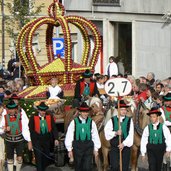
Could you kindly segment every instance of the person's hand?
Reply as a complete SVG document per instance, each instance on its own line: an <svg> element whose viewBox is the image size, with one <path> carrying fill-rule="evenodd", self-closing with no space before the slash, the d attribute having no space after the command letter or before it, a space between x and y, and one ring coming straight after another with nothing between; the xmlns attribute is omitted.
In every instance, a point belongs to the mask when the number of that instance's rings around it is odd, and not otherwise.
<svg viewBox="0 0 171 171"><path fill-rule="evenodd" d="M119 130L115 133L120 136L121 134L122 136L122 130Z"/></svg>
<svg viewBox="0 0 171 171"><path fill-rule="evenodd" d="M59 145L59 141L57 140L54 141L55 146L58 146Z"/></svg>
<svg viewBox="0 0 171 171"><path fill-rule="evenodd" d="M94 156L97 157L98 155L98 151L95 151L94 149Z"/></svg>
<svg viewBox="0 0 171 171"><path fill-rule="evenodd" d="M31 150L33 149L32 142L30 140L28 143L28 150L32 151Z"/></svg>
<svg viewBox="0 0 171 171"><path fill-rule="evenodd" d="M68 154L69 159L69 163L72 164L74 160L73 156L73 152L71 151L69 151Z"/></svg>
<svg viewBox="0 0 171 171"><path fill-rule="evenodd" d="M118 145L119 150L121 150L122 151L124 147L124 144L122 143Z"/></svg>
<svg viewBox="0 0 171 171"><path fill-rule="evenodd" d="M7 126L5 130L7 132L11 131L10 130L10 126Z"/></svg>
<svg viewBox="0 0 171 171"><path fill-rule="evenodd" d="M142 162L145 162L146 160L146 156L142 156L141 159L142 157Z"/></svg>
<svg viewBox="0 0 171 171"><path fill-rule="evenodd" d="M165 155L168 159L170 156L171 152L166 151Z"/></svg>
<svg viewBox="0 0 171 171"><path fill-rule="evenodd" d="M69 158L73 158L73 152L72 151L68 151L68 156Z"/></svg>

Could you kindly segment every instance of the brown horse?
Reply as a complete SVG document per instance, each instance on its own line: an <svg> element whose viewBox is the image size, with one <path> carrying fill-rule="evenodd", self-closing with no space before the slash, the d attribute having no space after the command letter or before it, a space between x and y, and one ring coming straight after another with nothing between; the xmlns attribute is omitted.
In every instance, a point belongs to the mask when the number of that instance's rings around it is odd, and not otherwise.
<svg viewBox="0 0 171 171"><path fill-rule="evenodd" d="M140 102L138 105L136 112L136 114L134 116L134 123L135 127L134 138L134 143L132 147L131 156L131 171L136 171L137 169L137 160L138 158L140 145L141 139L142 134L143 130L148 123L149 125L149 118L147 114L149 110L148 110L144 104L145 103Z"/></svg>

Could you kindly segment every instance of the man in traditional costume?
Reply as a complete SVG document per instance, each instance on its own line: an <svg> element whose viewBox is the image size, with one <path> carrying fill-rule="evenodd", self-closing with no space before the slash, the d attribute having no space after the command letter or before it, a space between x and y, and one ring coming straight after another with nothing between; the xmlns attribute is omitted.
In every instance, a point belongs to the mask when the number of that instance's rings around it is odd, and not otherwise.
<svg viewBox="0 0 171 171"><path fill-rule="evenodd" d="M99 98L99 93L96 83L96 81L92 79L93 74L88 68L82 75L83 78L79 80L76 84L75 91L74 100L73 104L74 103L78 104L76 106L80 106L78 105L81 101L84 101L88 99L93 96L98 96Z"/></svg>
<svg viewBox="0 0 171 171"><path fill-rule="evenodd" d="M30 151L32 149L32 145L30 137L30 134L28 126L28 118L22 116L22 113L18 111L18 105L13 102L15 101L8 101L10 102L6 105L7 113L8 114L4 115L4 121L2 121L2 127L4 127L5 135L7 161L8 171L13 171L14 155L14 151L16 151L17 156L16 171L20 171L22 164L22 158L24 146L24 141L25 139L28 143L28 147Z"/></svg>
<svg viewBox="0 0 171 171"><path fill-rule="evenodd" d="M49 107L43 102L42 102L37 106L38 112L38 113L30 118L29 125L29 126L31 137L32 142L35 155L35 156L37 171L45 171L46 167L50 164L50 154L51 146L55 144L56 145L58 145L58 134L54 120L53 116L47 113L46 111ZM54 139L54 143L52 143L53 141Z"/></svg>

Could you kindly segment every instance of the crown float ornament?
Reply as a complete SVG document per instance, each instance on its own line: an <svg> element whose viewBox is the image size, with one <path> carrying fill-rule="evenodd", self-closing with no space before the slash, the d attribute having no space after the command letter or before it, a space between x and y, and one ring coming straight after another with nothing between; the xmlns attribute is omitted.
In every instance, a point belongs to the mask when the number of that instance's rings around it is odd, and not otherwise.
<svg viewBox="0 0 171 171"><path fill-rule="evenodd" d="M53 77L57 77L62 82L59 82L63 85L73 84L75 79L80 75L87 69L89 69L93 71L99 55L101 47L101 40L100 35L95 25L90 21L80 16L64 16L65 10L63 5L56 0L51 4L48 9L48 13L49 17L42 17L34 20L26 24L22 29L18 37L17 45L17 49L18 55L20 59L25 70L27 76L32 86L24 92L31 92L30 98L34 94L33 91L37 92L34 86L40 89L44 89L45 85L49 83L49 80ZM44 24L48 25L47 26L46 33L46 48L48 61L46 65L40 66L33 52L32 45L33 36L37 29ZM82 35L83 39L84 46L80 64L75 63L72 59L72 45L69 24L75 25L79 30ZM53 51L53 46L52 41L53 31L54 27L58 27L61 26L63 32L65 52L64 59L59 58L55 59ZM94 48L92 51L91 57L90 54L91 50L90 48L91 46L88 32L92 33L94 40Z"/></svg>

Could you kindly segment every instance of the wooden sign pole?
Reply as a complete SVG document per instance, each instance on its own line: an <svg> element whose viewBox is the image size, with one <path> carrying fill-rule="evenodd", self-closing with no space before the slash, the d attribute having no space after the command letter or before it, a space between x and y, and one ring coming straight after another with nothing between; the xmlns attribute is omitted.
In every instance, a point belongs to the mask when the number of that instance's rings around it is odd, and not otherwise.
<svg viewBox="0 0 171 171"><path fill-rule="evenodd" d="M121 129L120 116L120 97L118 94L118 127L120 131ZM120 148L119 152L120 156L119 154L120 158L120 171L122 171L122 151ZM122 142L121 141L121 136L123 135L119 135L119 146Z"/></svg>

